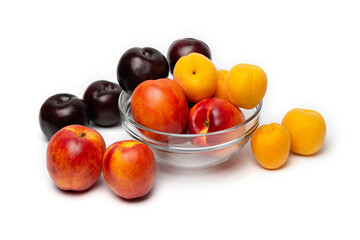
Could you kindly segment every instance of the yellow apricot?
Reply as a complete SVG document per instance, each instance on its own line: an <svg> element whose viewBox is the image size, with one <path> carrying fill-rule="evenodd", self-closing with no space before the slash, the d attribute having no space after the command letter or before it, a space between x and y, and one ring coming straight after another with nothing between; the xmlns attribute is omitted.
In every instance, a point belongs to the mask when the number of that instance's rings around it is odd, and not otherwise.
<svg viewBox="0 0 360 240"><path fill-rule="evenodd" d="M230 101L234 104L241 108L250 109L255 107L258 105L265 95L267 87L267 77L263 69L258 66L249 64L238 64L233 67L229 72L227 77L226 84L227 93Z"/></svg>
<svg viewBox="0 0 360 240"><path fill-rule="evenodd" d="M313 110L296 108L289 111L284 117L282 121L282 125L287 129L291 137L291 151L298 154L305 155L310 155L318 152L321 148L324 142L326 134L326 126L325 121L321 114Z"/></svg>
<svg viewBox="0 0 360 240"><path fill-rule="evenodd" d="M291 142L290 136L286 128L277 123L272 123L267 125L263 125L256 130L253 135L251 139L251 145L252 151L257 161L263 168L270 169L277 169L284 165L287 161L290 150L290 146Z"/></svg>
<svg viewBox="0 0 360 240"><path fill-rule="evenodd" d="M212 97L215 97L220 98L225 100L230 101L227 94L226 83L226 79L229 71L227 70L217 70L217 87L215 91L215 92Z"/></svg>
<svg viewBox="0 0 360 240"><path fill-rule="evenodd" d="M212 61L203 55L198 53L194 52L180 58L177 62L174 68L173 74L173 78L183 89L188 101L194 103L210 97L214 94L217 86L217 75L216 68Z"/></svg>

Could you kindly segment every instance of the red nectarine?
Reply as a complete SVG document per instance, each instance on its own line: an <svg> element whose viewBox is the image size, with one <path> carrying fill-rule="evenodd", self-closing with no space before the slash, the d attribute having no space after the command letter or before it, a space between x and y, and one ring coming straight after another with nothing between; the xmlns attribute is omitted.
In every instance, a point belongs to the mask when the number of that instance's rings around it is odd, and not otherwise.
<svg viewBox="0 0 360 240"><path fill-rule="evenodd" d="M181 133L185 130L188 118L188 107L186 97L184 92L178 83L170 79L164 78L165 79L152 80L148 80L141 83L134 91L131 100L131 110L134 120L145 127L155 130L168 133ZM166 140L163 136L145 131L144 135L156 140L162 141Z"/></svg>
<svg viewBox="0 0 360 240"><path fill-rule="evenodd" d="M156 165L155 158L150 148L145 144L132 140L128 140L126 141L121 141L114 143L107 148L104 154L102 166L103 168L103 173L105 180L112 191L119 196L127 199L131 199L141 197L147 194L151 189L154 183L156 174Z"/></svg>
<svg viewBox="0 0 360 240"><path fill-rule="evenodd" d="M87 189L93 185L100 175L103 155L106 147L105 143L101 135L96 131L88 127L77 125L70 125L61 129L51 138L47 148L46 156L48 173L54 182L60 189L67 190L81 191Z"/></svg>
<svg viewBox="0 0 360 240"><path fill-rule="evenodd" d="M244 115L240 109L228 101L218 98L208 98L201 101L196 104L190 109L189 114L188 129L189 133L194 134L209 133L224 130L235 126L242 123L245 119ZM237 137L233 135L235 134L239 135L244 132L237 131L236 132L226 133L218 135L212 135L196 138L196 141L193 141L194 144L204 146L215 145L226 141L231 140L231 137Z"/></svg>

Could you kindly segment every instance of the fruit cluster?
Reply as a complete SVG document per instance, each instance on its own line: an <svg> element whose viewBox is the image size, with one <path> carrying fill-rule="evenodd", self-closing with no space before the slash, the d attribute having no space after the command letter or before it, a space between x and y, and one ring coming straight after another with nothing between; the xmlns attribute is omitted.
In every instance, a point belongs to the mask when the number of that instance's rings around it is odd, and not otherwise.
<svg viewBox="0 0 360 240"><path fill-rule="evenodd" d="M67 125L76 124L87 126L89 125L90 120L100 126L111 126L117 124L120 120L120 115L118 107L118 100L121 90L120 86L118 84L104 80L99 80L90 84L85 91L82 99L81 99L74 95L66 93L61 93L53 95L46 100L41 107L39 115L39 120L41 129L45 136L49 139L58 131Z"/></svg>
<svg viewBox="0 0 360 240"><path fill-rule="evenodd" d="M90 120L100 126L113 126L121 120L117 102L122 88L116 83L104 80L92 82L86 89L82 99L71 94L63 93L53 95L44 102L40 110L39 118L41 130L49 140L46 156L48 172L51 178L58 187L63 190L82 191L91 187L103 172L104 178L111 190L123 198L130 199L143 196L149 192L155 180L156 170L155 159L151 150L147 145L133 140L116 142L106 149L105 141L101 135L92 128L88 127Z"/></svg>
<svg viewBox="0 0 360 240"><path fill-rule="evenodd" d="M321 114L314 110L296 108L289 111L284 117L281 124L275 123L264 125L257 129L254 133L251 140L251 147L254 155L258 163L263 167L267 169L277 169L283 166L287 162L290 151L305 156L317 153L321 148L324 142L326 134L326 126L325 121Z"/></svg>
<svg viewBox="0 0 360 240"><path fill-rule="evenodd" d="M167 74L162 74L168 63L160 53L148 48L142 50L135 48L126 52L119 61L118 70L118 80L125 92L132 94L131 101L131 110L134 120L145 127L154 130L167 133L179 133L202 134L219 131L233 127L242 123L246 119L241 109L252 109L260 103L265 94L267 86L267 77L264 71L258 66L247 64L239 64L231 68L230 71L217 69L212 61L210 48L203 42L195 39L181 39L174 42L168 50L168 57L170 70L173 74L173 79L167 78ZM215 145L221 143L221 139L216 140L206 137L192 143L203 146ZM166 137L147 131L141 131L145 136L157 141L165 141ZM142 62L136 59L141 56L148 60ZM152 58L156 58L151 65L148 61ZM134 57L134 51L138 51L137 58ZM159 78L152 78L155 74ZM147 73L147 69L153 69Z"/></svg>
<svg viewBox="0 0 360 240"><path fill-rule="evenodd" d="M118 105L119 94L122 90L131 95L131 110L134 120L146 128L166 133L193 134L204 134L204 137L195 138L192 144L200 146L209 146L223 143L225 139L213 138L205 134L235 127L245 121L245 117L241 109L252 109L262 101L267 89L267 76L260 67L248 64L239 64L232 67L229 71L217 69L211 59L211 51L207 44L197 39L185 38L173 42L169 48L167 58L154 48L131 48L123 54L118 63L117 70L118 84L103 80L92 82L85 91L82 99L70 94L61 93L48 98L41 107L39 117L41 130L49 140L46 156L49 175L59 188L65 190L82 191L92 186L103 172L105 181L114 193L124 198L131 199L146 195L151 189L155 181L156 171L155 157L150 148L145 144L132 140L115 142L106 148L105 141L99 133L88 126L90 121L101 126L114 126L120 121ZM277 124L263 125L252 135L251 146L256 159L263 168L274 169L281 167L287 160L290 150L299 154L308 155L317 152L323 144L326 132L326 126L321 114L311 110L294 109L285 116L281 125ZM165 137L142 129L144 135L158 141L166 141ZM173 79L168 78L169 72L173 73Z"/></svg>
<svg viewBox="0 0 360 240"><path fill-rule="evenodd" d="M133 140L119 141L114 143L107 148L104 139L98 132L91 128L80 125L69 125L56 132L50 140L47 149L46 156L48 173L56 186L63 190L82 191L91 187L97 181L102 171L105 180L112 191L118 195L126 199L131 199L141 197L147 194L150 190L155 180L156 172L156 167L155 158L151 150L147 145Z"/></svg>

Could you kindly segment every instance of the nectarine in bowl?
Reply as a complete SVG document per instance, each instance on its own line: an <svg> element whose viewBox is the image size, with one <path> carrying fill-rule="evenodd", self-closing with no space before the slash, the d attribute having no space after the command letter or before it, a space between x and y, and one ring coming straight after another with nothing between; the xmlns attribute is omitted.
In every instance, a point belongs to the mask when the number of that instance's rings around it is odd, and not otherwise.
<svg viewBox="0 0 360 240"><path fill-rule="evenodd" d="M174 168L186 170L194 170L203 169L215 166L228 160L241 150L243 146L247 143L254 131L258 128L262 102L252 109L240 109L244 115L245 120L241 123L233 127L223 130L214 132L194 134L189 134L188 132L180 133L168 133L155 130L145 127L134 120L131 110L131 95L127 94L126 92L122 91L119 98L119 107L122 121L122 125L125 131L134 139L148 145L152 150L155 156L157 162Z"/></svg>

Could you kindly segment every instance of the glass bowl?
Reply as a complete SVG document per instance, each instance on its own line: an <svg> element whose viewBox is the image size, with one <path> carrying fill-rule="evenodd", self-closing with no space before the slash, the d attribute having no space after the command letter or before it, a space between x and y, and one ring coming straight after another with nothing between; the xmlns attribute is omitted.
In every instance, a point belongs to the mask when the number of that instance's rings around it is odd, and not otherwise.
<svg viewBox="0 0 360 240"><path fill-rule="evenodd" d="M122 91L119 98L119 107L122 121L122 125L125 131L134 139L148 145L152 150L157 161L162 164L179 169L188 170L194 170L203 169L215 166L231 158L245 145L259 125L259 121L262 102L254 108L249 110L241 109L245 116L245 121L238 125L228 129L212 133L198 134L178 134L161 132L147 128L134 121L131 112L131 96L124 91ZM206 142L210 144L199 144Z"/></svg>

